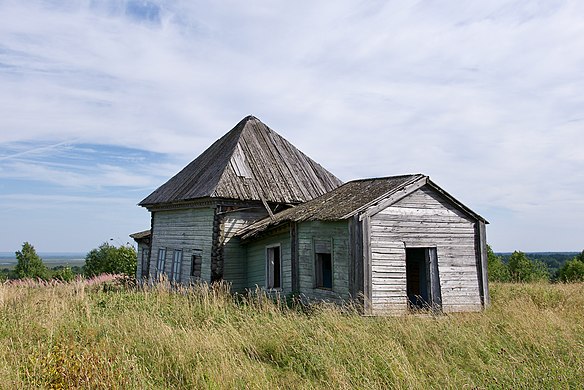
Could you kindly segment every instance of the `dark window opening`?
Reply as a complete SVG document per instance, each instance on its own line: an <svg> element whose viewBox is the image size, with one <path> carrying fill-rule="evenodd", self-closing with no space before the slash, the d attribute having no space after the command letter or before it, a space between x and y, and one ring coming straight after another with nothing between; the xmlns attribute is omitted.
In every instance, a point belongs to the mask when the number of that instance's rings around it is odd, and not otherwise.
<svg viewBox="0 0 584 390"><path fill-rule="evenodd" d="M330 253L316 253L316 287L319 288L332 289L332 257Z"/></svg>
<svg viewBox="0 0 584 390"><path fill-rule="evenodd" d="M267 288L272 289L281 289L281 265L280 246L275 246L273 247L269 247L265 250L267 250Z"/></svg>

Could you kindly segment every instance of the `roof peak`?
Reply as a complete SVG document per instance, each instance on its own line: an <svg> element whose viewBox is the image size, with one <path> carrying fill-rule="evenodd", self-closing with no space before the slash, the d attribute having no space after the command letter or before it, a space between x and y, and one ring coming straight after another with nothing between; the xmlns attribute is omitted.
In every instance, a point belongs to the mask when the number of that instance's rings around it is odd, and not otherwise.
<svg viewBox="0 0 584 390"><path fill-rule="evenodd" d="M143 206L187 201L206 197L245 200L260 200L278 203L301 203L323 194L339 186L343 183L331 173L303 153L283 137L252 115L247 115L236 126L214 143L184 168L140 203Z"/></svg>

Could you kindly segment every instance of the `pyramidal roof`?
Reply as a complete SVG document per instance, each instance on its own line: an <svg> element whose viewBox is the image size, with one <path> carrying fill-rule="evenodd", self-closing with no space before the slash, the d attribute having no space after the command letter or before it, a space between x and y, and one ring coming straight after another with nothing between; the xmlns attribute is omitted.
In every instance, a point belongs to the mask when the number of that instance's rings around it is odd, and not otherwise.
<svg viewBox="0 0 584 390"><path fill-rule="evenodd" d="M230 131L212 145L182 170L140 202L140 206L151 206L159 204L182 202L207 197L247 200L264 200L268 202L289 203L298 203L305 202L321 195L339 186L343 183L331 173L300 151L284 138L253 116L247 116Z"/></svg>

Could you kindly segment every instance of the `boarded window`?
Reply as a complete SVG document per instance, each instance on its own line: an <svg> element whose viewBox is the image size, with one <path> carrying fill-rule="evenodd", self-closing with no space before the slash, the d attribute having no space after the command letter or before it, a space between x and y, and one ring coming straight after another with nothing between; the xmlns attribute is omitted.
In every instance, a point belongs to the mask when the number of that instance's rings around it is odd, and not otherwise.
<svg viewBox="0 0 584 390"><path fill-rule="evenodd" d="M181 281L180 280L181 275L182 255L182 250L175 250L174 253L172 267L171 280L175 282Z"/></svg>
<svg viewBox="0 0 584 390"><path fill-rule="evenodd" d="M200 278L201 276L202 259L202 255L201 251L195 250L194 253L191 258L191 271L190 276L197 278Z"/></svg>
<svg viewBox="0 0 584 390"><path fill-rule="evenodd" d="M158 255L157 263L156 276L158 279L164 272L166 256L166 248L159 248Z"/></svg>
<svg viewBox="0 0 584 390"><path fill-rule="evenodd" d="M331 248L331 241L327 240L314 240L315 260L315 287L317 288L332 289L333 285L332 259Z"/></svg>
<svg viewBox="0 0 584 390"><path fill-rule="evenodd" d="M280 245L277 246L267 247L266 250L266 287L270 289L281 289L281 260Z"/></svg>
<svg viewBox="0 0 584 390"><path fill-rule="evenodd" d="M145 248L142 250L141 265L141 276L144 277L148 277L149 271L149 255L150 251L149 248Z"/></svg>

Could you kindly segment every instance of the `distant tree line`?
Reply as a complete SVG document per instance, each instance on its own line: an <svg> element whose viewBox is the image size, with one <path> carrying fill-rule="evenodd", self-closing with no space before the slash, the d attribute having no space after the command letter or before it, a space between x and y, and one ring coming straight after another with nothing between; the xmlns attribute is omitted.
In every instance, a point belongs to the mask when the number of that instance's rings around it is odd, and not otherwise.
<svg viewBox="0 0 584 390"><path fill-rule="evenodd" d="M516 251L509 255L498 255L493 252L490 246L487 246L488 264L488 272L489 280L500 282L532 282L539 281L580 282L584 281L584 251L569 260L563 259L558 260L553 254L540 254L526 255L524 252ZM556 266L552 268L547 264L551 263ZM557 255L562 257L567 255L561 254Z"/></svg>
<svg viewBox="0 0 584 390"><path fill-rule="evenodd" d="M114 274L124 274L131 277L135 275L137 263L137 254L135 249L129 245L122 245L117 247L105 242L97 248L90 251L85 258L85 265L82 267L61 265L49 268L45 265L42 259L36 252L34 246L27 242L24 242L20 251L15 252L17 263L13 270L6 268L0 270L0 280L11 279L23 279L28 278L46 280L59 280L67 282L72 280L78 275L82 275L86 277L90 277L105 273Z"/></svg>

